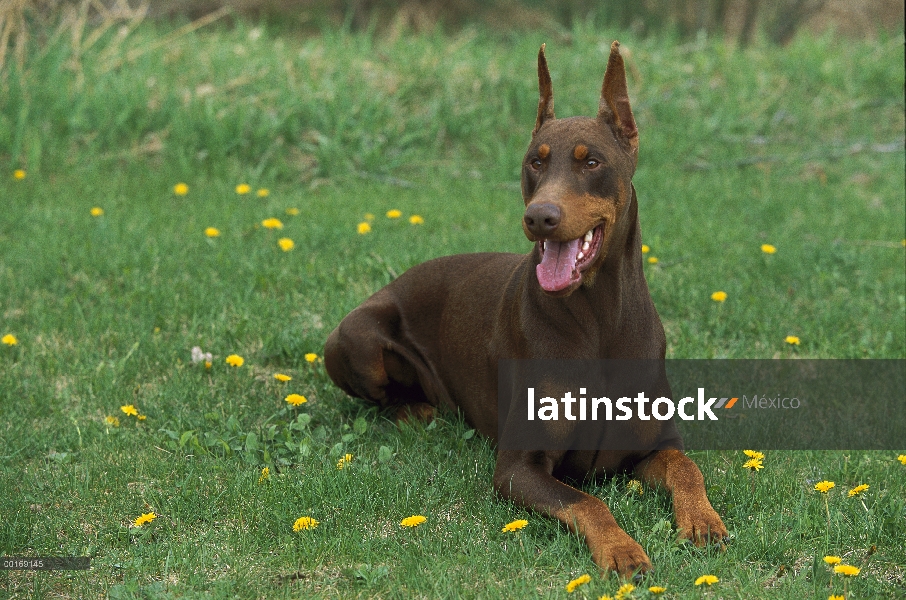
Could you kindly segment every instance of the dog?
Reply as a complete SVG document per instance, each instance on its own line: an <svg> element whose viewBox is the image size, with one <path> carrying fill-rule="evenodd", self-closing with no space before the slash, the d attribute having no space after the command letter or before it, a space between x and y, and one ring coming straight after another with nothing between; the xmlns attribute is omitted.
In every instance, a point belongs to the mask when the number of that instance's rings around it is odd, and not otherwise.
<svg viewBox="0 0 906 600"><path fill-rule="evenodd" d="M470 426L494 440L498 435L498 361L506 359L665 359L664 330L652 301L643 271L637 197L632 182L637 163L639 136L629 100L623 59L616 41L611 46L596 117L555 118L552 85L543 44L538 55L539 102L536 121L522 165L521 188L525 209L521 227L534 246L529 254L479 253L440 257L411 268L348 314L328 337L324 351L324 364L333 382L346 393L396 410L399 418L431 419L438 406L461 410ZM631 451L525 450L498 448L493 484L497 494L532 510L555 517L585 539L597 566L627 578L652 569L645 550L620 527L604 502L564 482L617 471L632 471L641 481L670 491L679 534L699 545L724 539L728 532L707 498L702 473L683 452L682 441L672 421L639 421L629 431L639 438L639 448Z"/></svg>

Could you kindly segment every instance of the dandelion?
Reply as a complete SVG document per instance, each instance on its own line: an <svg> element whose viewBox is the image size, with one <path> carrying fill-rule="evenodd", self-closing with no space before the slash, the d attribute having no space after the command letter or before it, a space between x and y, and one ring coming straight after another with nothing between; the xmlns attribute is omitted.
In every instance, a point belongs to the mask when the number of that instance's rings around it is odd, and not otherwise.
<svg viewBox="0 0 906 600"><path fill-rule="evenodd" d="M261 188L256 191L256 196L260 198L268 197L270 193L269 189L265 188Z"/></svg>
<svg viewBox="0 0 906 600"><path fill-rule="evenodd" d="M367 221L372 221L375 219L375 215L371 213L365 213L364 218Z"/></svg>
<svg viewBox="0 0 906 600"><path fill-rule="evenodd" d="M761 460L752 458L743 464L743 468L749 469L754 472L764 468Z"/></svg>
<svg viewBox="0 0 906 600"><path fill-rule="evenodd" d="M315 353L306 353L304 356L305 360L310 363L313 363L318 360L318 355Z"/></svg>
<svg viewBox="0 0 906 600"><path fill-rule="evenodd" d="M650 264L656 264L659 262L657 257L651 256L652 257L648 257L647 262Z"/></svg>
<svg viewBox="0 0 906 600"><path fill-rule="evenodd" d="M655 595L663 594L666 590L667 588L663 586L652 586L648 588L649 592Z"/></svg>
<svg viewBox="0 0 906 600"><path fill-rule="evenodd" d="M139 414L140 415L136 415L137 420L142 421L146 420L147 417L148 416Z"/></svg>
<svg viewBox="0 0 906 600"><path fill-rule="evenodd" d="M764 244L760 246L763 253L769 254L773 254L777 251L776 247L770 244Z"/></svg>
<svg viewBox="0 0 906 600"><path fill-rule="evenodd" d="M182 196L188 195L189 190L189 186L186 184L182 182L175 184L173 190L175 195Z"/></svg>
<svg viewBox="0 0 906 600"><path fill-rule="evenodd" d="M287 396L285 399L286 402L293 406L297 406L309 402L305 396L293 393Z"/></svg>
<svg viewBox="0 0 906 600"><path fill-rule="evenodd" d="M830 481L825 480L815 484L814 489L819 492L826 494L831 489L835 487L835 483Z"/></svg>
<svg viewBox="0 0 906 600"><path fill-rule="evenodd" d="M598 600L614 600L613 596L607 595L606 594L599 597Z"/></svg>
<svg viewBox="0 0 906 600"><path fill-rule="evenodd" d="M573 591L580 586L588 583L591 581L591 577L587 574L584 574L579 577L570 581L566 586L566 591L569 593L575 592Z"/></svg>
<svg viewBox="0 0 906 600"><path fill-rule="evenodd" d="M828 597L828 600L845 600L845 597L842 595L832 595Z"/></svg>
<svg viewBox="0 0 906 600"><path fill-rule="evenodd" d="M18 340L13 334L7 334L0 338L0 342L8 346L13 346L18 344Z"/></svg>
<svg viewBox="0 0 906 600"><path fill-rule="evenodd" d="M301 211L297 208L293 207L285 209L286 214L290 216L297 216L300 212Z"/></svg>
<svg viewBox="0 0 906 600"><path fill-rule="evenodd" d="M213 358L211 352L204 353L200 347L196 346L191 349L191 361L193 365L203 362L207 368L210 368L211 362Z"/></svg>
<svg viewBox="0 0 906 600"><path fill-rule="evenodd" d="M299 518L294 522L293 527L293 531L298 532L304 530L316 528L320 522L309 516L304 516Z"/></svg>
<svg viewBox="0 0 906 600"><path fill-rule="evenodd" d="M287 252L293 249L295 244L292 239L288 238L279 238L278 243L279 247L285 252Z"/></svg>
<svg viewBox="0 0 906 600"><path fill-rule="evenodd" d="M870 488L869 484L861 484L848 491L848 497L853 497L858 495Z"/></svg>
<svg viewBox="0 0 906 600"><path fill-rule="evenodd" d="M98 207L92 207L90 210L90 215L94 217L98 217L103 216L104 212L102 208Z"/></svg>
<svg viewBox="0 0 906 600"><path fill-rule="evenodd" d="M148 512L150 513L145 513L136 518L133 522L134 527L142 527L145 523L150 523L158 516L153 512Z"/></svg>
<svg viewBox="0 0 906 600"><path fill-rule="evenodd" d="M752 459L763 460L765 456L762 452L758 451L750 450L743 450L744 455Z"/></svg>
<svg viewBox="0 0 906 600"><path fill-rule="evenodd" d="M26 171L21 169L17 169L13 171L13 175L14 179L19 180L23 180L26 176Z"/></svg>
<svg viewBox="0 0 906 600"><path fill-rule="evenodd" d="M283 229L283 224L279 219L275 218L269 218L262 221L262 226L269 229Z"/></svg>
<svg viewBox="0 0 906 600"><path fill-rule="evenodd" d="M615 596L615 600L621 600L625 597L633 592L636 588L631 584L627 583L622 585L617 591Z"/></svg>
<svg viewBox="0 0 906 600"><path fill-rule="evenodd" d="M274 373L274 378L278 380L278 381L285 382L291 381L292 377L288 375L280 373L276 373L275 375Z"/></svg>
<svg viewBox="0 0 906 600"><path fill-rule="evenodd" d="M416 527L425 522L428 519L424 516L420 515L414 515L409 517L404 518L399 524L403 527L407 527L411 528Z"/></svg>
<svg viewBox="0 0 906 600"><path fill-rule="evenodd" d="M648 245L644 244L642 244L641 248L641 252L644 254L646 254L650 252L650 248Z"/></svg>
<svg viewBox="0 0 906 600"><path fill-rule="evenodd" d="M410 219L409 220L410 224L416 225L423 224L424 220L421 216L417 215L413 215L408 218Z"/></svg>
<svg viewBox="0 0 906 600"><path fill-rule="evenodd" d="M401 217L402 213L400 210L396 209L387 210L386 217L392 219L396 219Z"/></svg>
<svg viewBox="0 0 906 600"><path fill-rule="evenodd" d="M902 463L900 464L906 465L906 455L898 455L897 460ZM7 343L6 338L4 338L4 343ZM13 343L15 343L15 338L13 338ZM12 336L8 336L6 337L10 337Z"/></svg>
<svg viewBox="0 0 906 600"><path fill-rule="evenodd" d="M627 482L626 488L627 486L627 491L632 492L636 492L640 495L644 495L644 490L641 481L636 479L633 479Z"/></svg>
<svg viewBox="0 0 906 600"><path fill-rule="evenodd" d="M837 564L839 565L834 566L834 572L849 577L853 577L859 575L861 569L857 567L849 565Z"/></svg>
<svg viewBox="0 0 906 600"><path fill-rule="evenodd" d="M236 186L235 190L237 194L242 195L249 193L251 189L251 186L245 183L241 183Z"/></svg>
<svg viewBox="0 0 906 600"><path fill-rule="evenodd" d="M241 367L244 363L244 358L236 354L232 354L226 357L225 362L229 365L235 367Z"/></svg>
<svg viewBox="0 0 906 600"><path fill-rule="evenodd" d="M138 416L138 412L134 405L130 404L131 405L125 405L120 407L122 412L130 416Z"/></svg>
<svg viewBox="0 0 906 600"><path fill-rule="evenodd" d="M713 301L718 302L724 302L727 298L727 293L723 291L717 291L712 293L710 297Z"/></svg>
<svg viewBox="0 0 906 600"><path fill-rule="evenodd" d="M699 577L695 581L695 585L697 586L705 584L709 586L719 582L718 577L711 575L704 575Z"/></svg>
<svg viewBox="0 0 906 600"><path fill-rule="evenodd" d="M113 427L119 427L120 425L119 419L115 416L108 416L105 418L105 422L109 425Z"/></svg>
<svg viewBox="0 0 906 600"><path fill-rule="evenodd" d="M221 232L217 228L211 227L207 227L204 232L206 236L211 238L220 236Z"/></svg>
<svg viewBox="0 0 906 600"><path fill-rule="evenodd" d="M354 455L350 453L348 453L339 459L337 465L337 469L340 470L344 469L352 460Z"/></svg>
<svg viewBox="0 0 906 600"><path fill-rule="evenodd" d="M794 345L800 345L800 339L799 337L790 335L791 336L787 336L784 340L787 344Z"/></svg>
<svg viewBox="0 0 906 600"><path fill-rule="evenodd" d="M371 230L371 225L367 222L360 222L357 226L357 230L358 234L363 235L369 233Z"/></svg>
<svg viewBox="0 0 906 600"><path fill-rule="evenodd" d="M260 484L269 479L270 475L269 467L264 467L261 472L260 476L258 480L258 484Z"/></svg>
<svg viewBox="0 0 906 600"><path fill-rule="evenodd" d="M501 531L504 532L514 532L526 527L529 521L522 519L520 520L516 520L509 523L504 526Z"/></svg>
<svg viewBox="0 0 906 600"><path fill-rule="evenodd" d="M824 562L829 565L834 565L839 564L842 560L842 558L838 556L828 555L823 558Z"/></svg>

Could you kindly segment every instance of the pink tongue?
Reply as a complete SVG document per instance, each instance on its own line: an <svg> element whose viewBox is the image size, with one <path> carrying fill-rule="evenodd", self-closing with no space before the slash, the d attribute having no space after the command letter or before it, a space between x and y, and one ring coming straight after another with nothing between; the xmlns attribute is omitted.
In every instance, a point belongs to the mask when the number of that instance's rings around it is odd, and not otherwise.
<svg viewBox="0 0 906 600"><path fill-rule="evenodd" d="M573 274L581 237L567 242L559 242L547 241L543 256L542 261L536 268L536 272L539 283L544 290L549 292L556 291L566 288L574 279Z"/></svg>

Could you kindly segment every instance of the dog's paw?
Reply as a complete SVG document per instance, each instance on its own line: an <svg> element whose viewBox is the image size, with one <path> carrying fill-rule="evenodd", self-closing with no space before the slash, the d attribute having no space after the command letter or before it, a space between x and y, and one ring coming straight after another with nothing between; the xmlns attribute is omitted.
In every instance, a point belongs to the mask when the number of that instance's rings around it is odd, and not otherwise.
<svg viewBox="0 0 906 600"><path fill-rule="evenodd" d="M602 571L614 571L624 578L628 579L651 570L652 566L649 557L641 546L621 529L618 534L610 536L603 542L592 548L592 558Z"/></svg>
<svg viewBox="0 0 906 600"><path fill-rule="evenodd" d="M709 506L691 510L686 510L676 507L676 518L678 534L681 539L687 539L691 541L697 546L704 546L710 543L719 543L728 538L728 532L719 515Z"/></svg>

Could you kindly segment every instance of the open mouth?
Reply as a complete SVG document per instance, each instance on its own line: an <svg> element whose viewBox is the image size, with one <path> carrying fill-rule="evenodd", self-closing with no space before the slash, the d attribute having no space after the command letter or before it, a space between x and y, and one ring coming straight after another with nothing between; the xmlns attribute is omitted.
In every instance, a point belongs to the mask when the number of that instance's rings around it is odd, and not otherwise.
<svg viewBox="0 0 906 600"><path fill-rule="evenodd" d="M583 236L573 240L562 242L543 240L538 242L541 255L541 261L536 268L536 274L540 285L546 292L555 292L563 290L581 281L583 272L595 259L599 253L604 231L603 223L590 230Z"/></svg>

